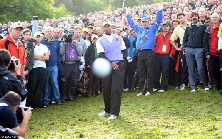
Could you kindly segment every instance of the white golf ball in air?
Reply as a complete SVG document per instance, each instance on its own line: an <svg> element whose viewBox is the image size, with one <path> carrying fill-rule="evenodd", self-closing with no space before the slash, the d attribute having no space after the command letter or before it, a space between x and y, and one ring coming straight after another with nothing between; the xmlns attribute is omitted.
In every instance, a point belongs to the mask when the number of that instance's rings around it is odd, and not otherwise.
<svg viewBox="0 0 222 139"><path fill-rule="evenodd" d="M92 65L92 69L94 74L99 77L104 77L108 76L111 72L112 70L110 61L106 60L108 59L101 58L99 58L95 60Z"/></svg>

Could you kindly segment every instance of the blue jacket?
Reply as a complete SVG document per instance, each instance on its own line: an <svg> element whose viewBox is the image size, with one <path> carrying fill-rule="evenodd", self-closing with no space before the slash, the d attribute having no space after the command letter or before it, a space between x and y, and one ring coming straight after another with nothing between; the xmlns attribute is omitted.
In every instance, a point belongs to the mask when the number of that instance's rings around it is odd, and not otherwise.
<svg viewBox="0 0 222 139"><path fill-rule="evenodd" d="M149 26L148 28L144 28L136 25L135 24L130 15L126 15L128 16L126 17L131 28L136 32L138 37L137 36L136 48L137 50L141 49L139 50L146 49L150 49L154 50L154 42L156 34L156 32L158 29L159 25L162 21L162 11L158 11L156 15L156 23L153 23L155 24ZM142 44L142 48L140 48L141 46Z"/></svg>
<svg viewBox="0 0 222 139"><path fill-rule="evenodd" d="M136 38L131 35L129 38L130 43L129 52L129 57L133 57L135 49L134 43L135 44L134 42L136 42Z"/></svg>
<svg viewBox="0 0 222 139"><path fill-rule="evenodd" d="M49 60L46 61L46 67L57 65L59 70L60 76L63 77L64 77L65 73L65 71L61 63L60 52L60 46L59 41L53 38L52 41L48 42L48 40L46 39L44 39L40 42L43 44L47 46L50 51Z"/></svg>
<svg viewBox="0 0 222 139"><path fill-rule="evenodd" d="M194 27L193 29L191 24L187 26L184 34L183 41L183 47L186 48L184 47L197 48L203 48L203 41L204 35L206 28L206 26L200 22L196 25L195 29Z"/></svg>

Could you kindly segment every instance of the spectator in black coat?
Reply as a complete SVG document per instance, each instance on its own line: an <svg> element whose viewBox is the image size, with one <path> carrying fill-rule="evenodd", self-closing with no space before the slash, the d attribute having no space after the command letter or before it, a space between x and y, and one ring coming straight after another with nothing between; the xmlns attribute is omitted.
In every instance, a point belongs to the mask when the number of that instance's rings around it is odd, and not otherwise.
<svg viewBox="0 0 222 139"><path fill-rule="evenodd" d="M96 44L98 37L99 36L93 35L91 39L92 43L91 44L88 48L85 55L85 62L86 68L88 72L89 76L89 82L87 90L87 94L91 94L95 96L99 95L98 94L98 93L100 86L100 79L96 77L93 73L91 69L92 67L93 62L98 58L97 47L96 49Z"/></svg>
<svg viewBox="0 0 222 139"><path fill-rule="evenodd" d="M11 57L8 51L3 49L0 49L0 89L0 97L2 97L7 93L10 91L13 91L19 94L23 101L26 97L26 93L27 91L25 90L22 77L20 73L21 69L21 65L18 59L17 62L18 62L17 64L14 60L13 62L14 66L15 73L16 71L17 76L14 76L8 69L8 68L10 65Z"/></svg>

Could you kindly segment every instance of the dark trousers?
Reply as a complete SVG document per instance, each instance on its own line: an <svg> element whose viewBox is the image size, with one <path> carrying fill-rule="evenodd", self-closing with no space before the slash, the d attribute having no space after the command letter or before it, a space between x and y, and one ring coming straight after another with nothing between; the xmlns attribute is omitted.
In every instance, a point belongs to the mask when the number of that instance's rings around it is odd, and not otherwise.
<svg viewBox="0 0 222 139"><path fill-rule="evenodd" d="M87 70L85 71L87 71L89 76L89 80L87 89L87 93L91 93L97 95L100 88L100 78L96 77L93 73L91 68L87 68Z"/></svg>
<svg viewBox="0 0 222 139"><path fill-rule="evenodd" d="M69 64L63 63L63 66L65 70L65 83L63 85L63 89L64 89L61 94L61 98L65 100L68 98L74 99L75 97L76 99L76 91L79 79L80 72L79 67L79 62L75 62L77 63Z"/></svg>
<svg viewBox="0 0 222 139"><path fill-rule="evenodd" d="M29 83L27 87L27 89L30 95L34 95L37 92L41 92L43 93L43 97L42 100L44 99L46 88L47 72L46 68L38 67L40 68L33 68L29 74ZM27 101L28 103L30 104L30 102L28 102L29 100L29 97Z"/></svg>
<svg viewBox="0 0 222 139"><path fill-rule="evenodd" d="M176 70L175 72L175 76L176 86L178 86L178 87L182 85L183 84L187 85L188 83L188 69L185 54L184 56L183 52L176 51L175 58L175 63L177 62L178 56L179 54L180 56L180 61L181 61L178 73Z"/></svg>
<svg viewBox="0 0 222 139"><path fill-rule="evenodd" d="M210 58L209 63L210 61L210 77L212 86L218 88L216 87L220 86L220 69L219 56L215 56L211 55Z"/></svg>
<svg viewBox="0 0 222 139"><path fill-rule="evenodd" d="M153 77L154 71L154 60L155 54L154 56L154 51L150 50L141 50L140 52L139 50L138 57L138 64L137 62L138 70L138 74L140 85L140 92L142 93L146 93L146 90L144 90L145 85L147 89L147 92L152 92L153 90L154 81ZM146 85L145 82L145 78L146 80Z"/></svg>
<svg viewBox="0 0 222 139"><path fill-rule="evenodd" d="M175 60L171 58L170 57L170 61L169 72L169 77L168 84L172 86L173 85L175 85Z"/></svg>
<svg viewBox="0 0 222 139"><path fill-rule="evenodd" d="M129 63L130 62L127 62L127 66L126 71L128 77L129 85L129 89L131 89L132 85L135 72L136 68L136 64L137 64L135 60L133 60L133 61Z"/></svg>
<svg viewBox="0 0 222 139"><path fill-rule="evenodd" d="M113 70L109 76L104 78L103 79L103 84L102 82L103 88L103 97L105 105L105 107L104 111L113 115L117 115L118 116L120 112L121 99L123 87L124 70L124 63L125 62L121 61L120 62L116 64L119 66L119 70Z"/></svg>
<svg viewBox="0 0 222 139"><path fill-rule="evenodd" d="M155 67L154 82L154 88L158 89L161 88L163 90L167 90L168 85L169 73L170 57L171 56L167 55L155 54ZM162 73L161 84L160 86L160 79Z"/></svg>

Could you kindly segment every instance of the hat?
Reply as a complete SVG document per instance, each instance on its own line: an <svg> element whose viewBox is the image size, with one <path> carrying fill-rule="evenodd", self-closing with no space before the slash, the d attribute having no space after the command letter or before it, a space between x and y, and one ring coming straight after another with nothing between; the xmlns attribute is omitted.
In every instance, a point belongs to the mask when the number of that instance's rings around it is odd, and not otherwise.
<svg viewBox="0 0 222 139"><path fill-rule="evenodd" d="M18 22L14 22L10 27L10 29L15 28L19 28L23 29L22 24Z"/></svg>
<svg viewBox="0 0 222 139"><path fill-rule="evenodd" d="M166 25L171 27L171 23L169 22L164 22L163 25Z"/></svg>
<svg viewBox="0 0 222 139"><path fill-rule="evenodd" d="M142 22L147 21L149 21L149 18L148 17L144 17L140 20L142 20Z"/></svg>
<svg viewBox="0 0 222 139"><path fill-rule="evenodd" d="M93 35L92 34L91 41L95 38L97 38L98 40L98 36L97 35Z"/></svg>
<svg viewBox="0 0 222 139"><path fill-rule="evenodd" d="M42 36L41 32L36 32L34 35L34 37L41 36Z"/></svg>
<svg viewBox="0 0 222 139"><path fill-rule="evenodd" d="M105 21L104 23L103 21L103 26L105 26L107 24L111 26L111 22L109 21Z"/></svg>
<svg viewBox="0 0 222 139"><path fill-rule="evenodd" d="M83 28L82 31L84 32L88 32L89 31L88 28Z"/></svg>
<svg viewBox="0 0 222 139"><path fill-rule="evenodd" d="M89 26L86 28L90 28L93 29L93 26Z"/></svg>
<svg viewBox="0 0 222 139"><path fill-rule="evenodd" d="M74 34L74 32L69 32L68 35L68 37L72 37Z"/></svg>

